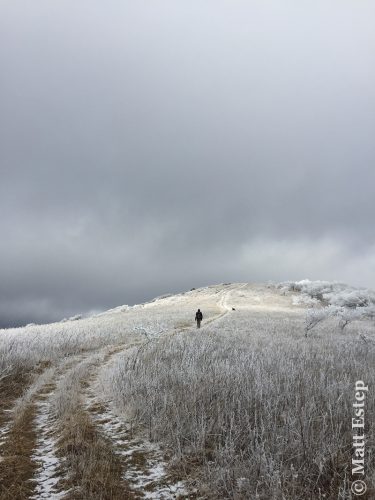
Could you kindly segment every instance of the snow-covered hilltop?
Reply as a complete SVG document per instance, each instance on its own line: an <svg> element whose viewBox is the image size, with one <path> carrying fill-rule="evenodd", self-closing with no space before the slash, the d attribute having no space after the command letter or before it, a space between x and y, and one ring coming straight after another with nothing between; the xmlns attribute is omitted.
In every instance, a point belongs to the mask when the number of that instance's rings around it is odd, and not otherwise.
<svg viewBox="0 0 375 500"><path fill-rule="evenodd" d="M132 306L123 305L88 318L65 320L61 322L43 325L30 325L19 328L0 330L0 373L5 367L15 363L24 366L32 365L39 361L57 359L61 356L74 354L83 350L90 350L140 337L143 331L152 335L178 329L180 325L193 327L195 311L199 307L205 311L205 318L203 325L220 315L233 305L242 310L262 308L293 308L292 300L283 296L276 288L260 285L236 284L224 284L205 287L179 294L164 296L143 304Z"/></svg>

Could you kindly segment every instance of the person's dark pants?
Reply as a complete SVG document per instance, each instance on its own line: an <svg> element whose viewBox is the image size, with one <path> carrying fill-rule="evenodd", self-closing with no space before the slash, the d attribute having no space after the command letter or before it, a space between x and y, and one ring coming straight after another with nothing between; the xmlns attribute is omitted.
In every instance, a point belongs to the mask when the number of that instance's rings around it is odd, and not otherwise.
<svg viewBox="0 0 375 500"><path fill-rule="evenodd" d="M200 328L201 324L201 320L197 319L197 328Z"/></svg>

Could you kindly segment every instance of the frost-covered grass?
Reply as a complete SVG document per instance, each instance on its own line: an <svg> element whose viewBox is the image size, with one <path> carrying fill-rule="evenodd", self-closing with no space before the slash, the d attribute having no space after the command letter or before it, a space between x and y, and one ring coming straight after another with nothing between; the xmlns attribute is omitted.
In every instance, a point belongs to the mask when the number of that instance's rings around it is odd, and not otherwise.
<svg viewBox="0 0 375 500"><path fill-rule="evenodd" d="M206 304L207 317L218 312L212 298L214 292L210 289L202 289L195 292L168 297L164 296L148 303L131 307L127 306L121 306L112 310L88 318L76 319L45 325L29 325L25 327L0 330L0 377L12 371L17 371L31 368L41 361L56 361L62 357L100 348L109 344L114 345L132 340L136 338L144 338L163 333L181 323L193 325L194 321L195 306Z"/></svg>
<svg viewBox="0 0 375 500"><path fill-rule="evenodd" d="M242 298L243 310L237 310L200 331L192 330L149 343L142 351L127 352L110 373L112 395L118 408L136 424L142 423L152 439L163 444L173 456L172 463L182 476L199 478L200 492L208 498L258 498L263 499L296 498L352 498L349 489L351 454L351 423L355 381L362 378L371 387L375 387L375 344L363 341L360 336L362 327L352 324L344 335L329 321L316 327L311 338L304 338L304 311L281 312L245 309L246 301L251 302L245 290ZM375 441L374 425L368 419L367 440L369 450ZM374 416L374 399L368 398L366 412ZM367 460L367 471L374 471L374 457L369 453ZM374 338L374 328L366 331Z"/></svg>
<svg viewBox="0 0 375 500"><path fill-rule="evenodd" d="M41 361L55 361L64 356L75 354L88 350L96 349L110 343L116 343L132 335L132 329L124 327L124 319L121 314L100 318L90 318L77 321L73 321L43 325L35 325L22 328L2 330L0 332L0 369L24 367L30 367Z"/></svg>

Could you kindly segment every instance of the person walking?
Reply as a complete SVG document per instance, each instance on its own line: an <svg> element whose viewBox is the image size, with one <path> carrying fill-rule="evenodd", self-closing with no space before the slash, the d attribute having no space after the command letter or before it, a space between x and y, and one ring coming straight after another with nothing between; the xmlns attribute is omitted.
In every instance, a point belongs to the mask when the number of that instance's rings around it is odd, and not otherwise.
<svg viewBox="0 0 375 500"><path fill-rule="evenodd" d="M203 315L199 308L198 311L197 311L195 316L195 320L197 323L197 328L200 328L201 322L203 319Z"/></svg>

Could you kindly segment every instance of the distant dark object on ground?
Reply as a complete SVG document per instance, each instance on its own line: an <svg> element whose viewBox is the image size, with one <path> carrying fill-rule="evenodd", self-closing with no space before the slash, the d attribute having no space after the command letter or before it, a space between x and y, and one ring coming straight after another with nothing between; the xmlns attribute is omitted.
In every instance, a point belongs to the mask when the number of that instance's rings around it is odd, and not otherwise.
<svg viewBox="0 0 375 500"><path fill-rule="evenodd" d="M197 290L195 288L191 288L190 292L191 291Z"/></svg>
<svg viewBox="0 0 375 500"><path fill-rule="evenodd" d="M201 322L203 319L203 315L199 308L198 311L197 311L195 316L195 320L197 323L197 328L200 328Z"/></svg>
<svg viewBox="0 0 375 500"><path fill-rule="evenodd" d="M235 311L235 309L236 308L232 307L232 311Z"/></svg>

